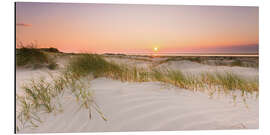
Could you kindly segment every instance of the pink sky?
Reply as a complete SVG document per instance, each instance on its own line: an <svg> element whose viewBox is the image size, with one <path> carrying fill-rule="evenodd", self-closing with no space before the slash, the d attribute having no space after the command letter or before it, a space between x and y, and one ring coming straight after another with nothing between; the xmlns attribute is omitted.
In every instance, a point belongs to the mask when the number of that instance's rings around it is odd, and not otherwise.
<svg viewBox="0 0 270 135"><path fill-rule="evenodd" d="M202 52L250 52L254 53L258 52L259 36L259 30L258 7L236 7L206 6L154 5L129 5L107 4L91 4L43 3L32 3L16 2L16 41L26 43L37 42L39 47L55 47L62 51L69 52L95 52L99 53L108 52L122 52L126 53L133 52L152 52L154 47L158 47L160 52L193 52L197 51Z"/></svg>

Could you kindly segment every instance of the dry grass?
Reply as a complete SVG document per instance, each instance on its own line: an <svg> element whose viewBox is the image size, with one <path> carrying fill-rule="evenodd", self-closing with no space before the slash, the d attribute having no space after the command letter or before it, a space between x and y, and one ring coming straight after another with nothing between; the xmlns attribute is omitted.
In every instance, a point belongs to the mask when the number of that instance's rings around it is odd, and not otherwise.
<svg viewBox="0 0 270 135"><path fill-rule="evenodd" d="M70 63L71 71L74 71L74 73L82 75L88 74L92 74L96 77L106 77L123 81L137 82L158 81L175 85L176 86L182 88L196 90L211 89L215 89L227 91L240 90L244 92L248 92L250 93L258 91L258 79L252 80L248 80L240 77L235 74L227 72L228 73L204 73L200 75L196 75L184 73L180 71L175 71L166 69L162 71L157 69L149 71L143 68L138 68L135 66L130 66L122 64L120 65L113 63L107 62L105 59L98 55L89 54L85 54L76 59Z"/></svg>
<svg viewBox="0 0 270 135"><path fill-rule="evenodd" d="M107 120L99 107L95 101L93 97L93 93L89 89L89 88L83 80L85 78L67 70L63 72L58 76L52 76L50 81L46 81L41 78L38 80L33 80L28 84L22 87L23 92L24 92L23 96L18 96L16 97L18 109L16 112L16 130L18 131L24 128L28 127L32 128L34 127L38 127L38 124L42 122L39 116L40 113L49 113L61 111L61 103L57 99L61 98L65 91L69 90L74 96L76 100L80 105L78 109L84 108L89 110L89 118L91 118L91 113L94 109L100 116L103 120L107 121Z"/></svg>
<svg viewBox="0 0 270 135"><path fill-rule="evenodd" d="M258 68L259 64L258 63L258 57L240 57L242 56L237 57L221 56L169 56L171 57L167 57L167 59L160 61L155 65L158 65L169 62L174 61L181 61L185 60L194 62L204 64L210 65L223 66L230 66L247 67ZM213 62L210 62L211 61Z"/></svg>
<svg viewBox="0 0 270 135"><path fill-rule="evenodd" d="M44 112L49 113L53 112L57 106L58 105L53 103L55 102L52 102L52 98L56 96L58 92L54 90L52 85L50 84L52 83L47 82L42 79L41 79L37 81L32 80L32 81L29 85L21 87L23 88L24 94L23 96L17 96L17 102L19 107L19 111L17 112L16 113L18 122L17 123L17 130L19 130L25 127L37 127L38 123L42 122L41 121L37 114L41 113L39 112Z"/></svg>

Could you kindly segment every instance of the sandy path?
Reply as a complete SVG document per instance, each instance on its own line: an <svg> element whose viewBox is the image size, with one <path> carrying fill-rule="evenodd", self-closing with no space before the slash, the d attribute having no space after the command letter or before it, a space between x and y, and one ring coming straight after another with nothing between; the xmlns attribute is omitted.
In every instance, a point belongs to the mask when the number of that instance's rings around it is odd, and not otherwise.
<svg viewBox="0 0 270 135"><path fill-rule="evenodd" d="M116 81L104 78L99 78L90 82L91 88L95 93L95 98L102 110L108 120L107 122L103 121L94 111L92 114L92 119L89 120L87 110L78 110L79 106L73 98L72 98L67 93L62 100L64 111L61 113L56 115L52 114L42 117L46 120L38 126L40 127L33 129L25 129L21 131L22 133L29 132L80 132L103 131L141 131L178 130L221 129L258 128L259 116L258 99L250 98L247 99L248 108L246 108L239 98L235 106L231 97L222 96L210 99L207 94L199 92L191 92L191 91L163 85L157 82L132 83Z"/></svg>

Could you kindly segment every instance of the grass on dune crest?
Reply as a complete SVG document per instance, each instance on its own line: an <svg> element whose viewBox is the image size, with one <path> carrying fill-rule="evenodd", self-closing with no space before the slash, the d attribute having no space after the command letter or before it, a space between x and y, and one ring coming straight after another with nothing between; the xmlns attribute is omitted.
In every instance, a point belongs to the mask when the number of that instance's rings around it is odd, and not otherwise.
<svg viewBox="0 0 270 135"><path fill-rule="evenodd" d="M33 67L31 68L35 69L43 67L46 67L52 70L55 69L56 69L57 65L55 61L51 58L43 51L42 50L35 47L36 46L32 44L30 45L25 45L21 44L20 47L21 48L16 48L16 66L20 67L24 66L29 67Z"/></svg>
<svg viewBox="0 0 270 135"><path fill-rule="evenodd" d="M247 67L258 68L259 64L258 63L258 58L254 57L237 57L219 56L175 56L171 57L166 58L168 59L163 60L156 64L158 65L169 62L174 61L181 61L185 60L198 63L210 65L223 66L228 66L235 67L233 66L243 67Z"/></svg>
<svg viewBox="0 0 270 135"><path fill-rule="evenodd" d="M47 56L42 52L33 47L29 46L23 46L23 47L16 50L16 65L19 66L23 66L29 64L41 64L48 63L49 61Z"/></svg>
<svg viewBox="0 0 270 135"><path fill-rule="evenodd" d="M166 69L162 70L154 69L149 71L143 68L137 68L136 66L121 64L121 65L106 61L102 56L95 54L84 54L72 60L70 64L68 69L72 72L81 75L93 74L95 78L96 77L106 77L123 81L139 82L156 81L172 84L178 87L187 89L198 90L217 89L226 91L241 90L243 93L248 92L250 93L259 91L258 86L258 79L252 80L248 80L238 76L238 75L229 72L223 73L205 73L198 75L189 74L179 71L175 71Z"/></svg>
<svg viewBox="0 0 270 135"><path fill-rule="evenodd" d="M149 72L145 71L144 69L126 65L125 64L119 65L112 62L109 62L105 60L102 56L95 54L83 54L79 56L78 56L72 60L71 61L68 66L67 69L74 74L81 76L85 76L90 74L94 76L94 78L101 77L108 77L114 79L125 81L138 81L140 82L149 80Z"/></svg>
<svg viewBox="0 0 270 135"><path fill-rule="evenodd" d="M107 62L104 58L96 54L80 54L82 55L75 57L77 58L72 59L67 68L70 71L74 74L81 75L79 76L84 76L90 74L90 73L94 75L94 77L104 76L105 74L107 75L112 73L115 74L120 74L120 67L115 64Z"/></svg>
<svg viewBox="0 0 270 135"><path fill-rule="evenodd" d="M168 78L163 80L166 80L162 82L173 84L178 87L187 89L209 91L209 92L214 91L221 91L227 92L232 91L239 90L242 92L242 96L246 96L244 94L250 93L259 92L259 88L258 90L259 84L258 79L248 80L238 76L235 74L229 72L221 73L203 73L197 76L196 76L192 74L184 74L180 71L168 71L170 72L164 74L165 78Z"/></svg>

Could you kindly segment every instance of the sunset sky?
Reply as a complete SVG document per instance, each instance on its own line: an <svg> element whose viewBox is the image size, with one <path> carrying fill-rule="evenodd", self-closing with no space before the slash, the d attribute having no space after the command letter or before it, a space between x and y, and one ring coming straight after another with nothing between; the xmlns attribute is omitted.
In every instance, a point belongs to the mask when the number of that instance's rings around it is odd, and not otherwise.
<svg viewBox="0 0 270 135"><path fill-rule="evenodd" d="M86 52L103 53L107 52L116 53L143 53L154 52L156 47L157 52L164 53L187 53L191 52L208 53L257 53L259 42L259 11L258 7L202 6L161 5L131 5L125 4L121 5L117 4L95 4L83 3L79 4L53 3L28 3L16 2L16 42L22 42L25 44L32 42L36 42L39 47L55 47L64 52Z"/></svg>

